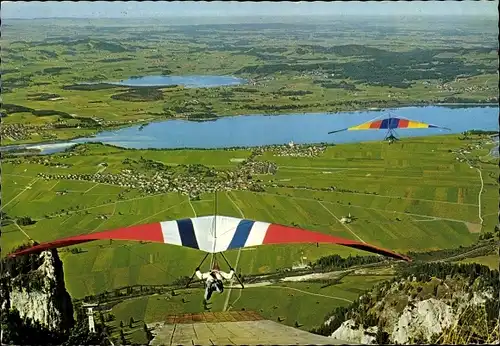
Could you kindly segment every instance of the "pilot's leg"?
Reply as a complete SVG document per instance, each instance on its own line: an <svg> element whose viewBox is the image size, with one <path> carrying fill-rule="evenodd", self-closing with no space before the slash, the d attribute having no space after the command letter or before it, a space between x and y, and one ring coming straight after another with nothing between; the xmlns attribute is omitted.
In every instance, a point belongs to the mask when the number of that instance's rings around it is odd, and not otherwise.
<svg viewBox="0 0 500 346"><path fill-rule="evenodd" d="M205 291L204 300L207 301L209 300L212 294L212 290L211 285L207 285Z"/></svg>

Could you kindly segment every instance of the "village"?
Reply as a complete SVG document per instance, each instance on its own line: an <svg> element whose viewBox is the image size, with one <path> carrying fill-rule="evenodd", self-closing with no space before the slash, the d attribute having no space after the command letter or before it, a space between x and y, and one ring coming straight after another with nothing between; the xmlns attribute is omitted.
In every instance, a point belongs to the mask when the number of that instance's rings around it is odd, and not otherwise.
<svg viewBox="0 0 500 346"><path fill-rule="evenodd" d="M60 118L57 122L39 125L18 123L4 124L0 127L0 137L2 140L9 139L12 141L25 141L30 140L37 135L44 140L48 140L57 139L56 131L63 129L91 129L98 130L104 128L109 128L127 125L131 125L133 121L108 121L98 118L90 118L86 121L68 122ZM76 115L72 115L77 119L79 118Z"/></svg>
<svg viewBox="0 0 500 346"><path fill-rule="evenodd" d="M274 164L267 162L257 162L253 161L241 166L236 171L216 172L214 177L208 177L204 174L195 174L191 173L177 174L173 172L157 172L152 175L134 170L128 169L124 169L118 174L106 174L102 173L88 174L55 174L39 173L38 176L47 180L58 180L65 179L70 180L89 181L102 184L118 185L125 188L138 189L147 194L155 194L171 192L176 192L188 196L194 200L199 199L200 194L207 193L212 193L216 191L243 190L247 190L258 191L262 189L256 182L252 181L252 175L257 174L273 174L277 169Z"/></svg>
<svg viewBox="0 0 500 346"><path fill-rule="evenodd" d="M316 157L324 153L327 147L326 145L300 145L296 144L291 140L287 145L283 145L263 146L255 148L252 154L256 156L263 155L267 151L271 152L277 157Z"/></svg>
<svg viewBox="0 0 500 346"><path fill-rule="evenodd" d="M5 139L9 139L13 141L20 141L27 140L31 139L34 134L44 132L53 129L52 125L48 124L40 126L33 125L17 124L3 124L0 127L0 138Z"/></svg>
<svg viewBox="0 0 500 346"><path fill-rule="evenodd" d="M108 174L100 172L93 174L61 174L39 173L40 178L48 180L59 180L63 179L70 180L88 181L103 184L117 185L128 189L138 189L146 194L157 194L171 192L176 192L188 196L194 200L199 199L200 194L218 191L240 190L263 191L262 187L258 184L260 180L253 180L253 175L270 174L275 174L278 168L276 164L268 161L262 161L246 160L234 170L222 171L217 171L202 165L181 165L171 170L155 170L123 169L117 174ZM64 168L71 167L61 163L52 162L48 159L38 157L30 162L57 167ZM101 163L102 170L106 167L106 163ZM22 160L16 160L12 161L19 164Z"/></svg>
<svg viewBox="0 0 500 346"><path fill-rule="evenodd" d="M189 165L180 165L164 170L159 162L144 159L123 161L129 166L116 174L104 172L107 166L106 162L100 163L98 172L93 174L70 174L38 173L39 177L46 180L71 180L86 181L120 186L129 189L137 189L146 194L157 194L171 192L176 192L188 196L194 200L199 199L201 194L218 191L241 190L264 191L261 179L254 179L255 176L264 175L274 175L279 170L276 163L264 160L256 160L256 157L270 151L276 156L307 157L317 156L325 150L327 146L301 145L296 145L291 142L287 145L259 147L254 149L250 157L231 170L217 170L199 164ZM22 159L17 158L10 161L15 164L26 162L57 168L72 168L71 164L60 162L56 159L63 159L73 155L76 151L74 147L72 151L56 156L33 156ZM59 191L59 194L64 194L64 191Z"/></svg>

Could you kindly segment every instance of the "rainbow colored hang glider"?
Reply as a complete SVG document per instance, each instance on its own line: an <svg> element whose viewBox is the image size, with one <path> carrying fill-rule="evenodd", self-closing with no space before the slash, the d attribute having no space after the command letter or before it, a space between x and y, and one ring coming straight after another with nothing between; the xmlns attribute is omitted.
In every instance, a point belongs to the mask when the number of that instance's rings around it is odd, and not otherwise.
<svg viewBox="0 0 500 346"><path fill-rule="evenodd" d="M146 241L177 245L191 248L214 254L233 249L263 245L274 244L307 243L328 243L346 246L406 261L411 261L408 257L369 244L302 229L270 223L217 215L183 219L133 226L106 231L69 237L36 245L25 249L19 250L9 255L11 257L39 252L45 250L74 245L91 241L109 239L117 240Z"/></svg>
<svg viewBox="0 0 500 346"><path fill-rule="evenodd" d="M386 139L396 139L393 132L397 129L417 129L438 128L442 129L451 130L448 128L435 125L412 120L400 117L389 117L385 119L374 120L370 121L351 127L333 131L328 132L328 134L331 134L343 131L366 130L388 130L386 137Z"/></svg>

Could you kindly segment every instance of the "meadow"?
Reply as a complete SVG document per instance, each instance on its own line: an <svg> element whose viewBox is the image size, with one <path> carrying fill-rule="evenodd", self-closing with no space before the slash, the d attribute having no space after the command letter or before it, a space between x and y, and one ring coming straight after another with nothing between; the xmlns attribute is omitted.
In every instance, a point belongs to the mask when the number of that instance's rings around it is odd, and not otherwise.
<svg viewBox="0 0 500 346"><path fill-rule="evenodd" d="M458 262L461 263L476 263L481 264L487 266L491 269L494 270L498 270L500 267L500 259L497 252L496 254L490 255L482 256L471 258L464 259Z"/></svg>
<svg viewBox="0 0 500 346"><path fill-rule="evenodd" d="M480 226L478 199L481 184L477 170L455 160L455 154L448 151L479 140L459 141L455 135L423 138L409 138L389 146L385 141L331 146L317 158L274 157L268 151L257 159L277 162L279 171L274 175L256 175L253 179L260 179L265 192L231 191L218 193L218 214L290 225L366 242L401 252L431 250L471 245L482 232L492 232L496 222L497 196L496 165L484 163L480 165L484 182L481 198L481 213L485 222ZM177 193L146 194L140 190L113 185L63 179L47 180L38 177L38 173L64 174L93 173L103 170L101 163L107 163L103 173L116 173L128 167L123 160L142 157L176 167L183 164L201 163L219 170L238 170L238 163L232 159L249 157L250 150L227 151L167 150L127 150L94 144L75 147L73 156L62 153L49 156L52 166L35 163L27 158L4 159L2 165L2 211L12 219L28 216L37 222L32 225L7 224L2 230L2 247L6 253L30 238L40 242L78 234L94 232L126 226L194 216L212 215L214 211L214 196L210 194L201 195L198 201ZM76 246L84 251L75 255L68 250L61 250L68 290L75 299L129 285L163 285L171 283L182 276L189 276L204 255L196 250L162 244L101 241ZM227 252L228 259L243 275L272 272L301 262L304 256L308 262L333 253L366 255L370 253L333 245L296 245L268 246ZM343 224L338 220L350 213L355 219L351 224ZM484 155L486 148L471 152L470 156ZM324 191L334 185L336 190ZM334 173L322 174L326 169Z"/></svg>
<svg viewBox="0 0 500 346"><path fill-rule="evenodd" d="M275 162L279 166L275 175L253 175L265 191L259 192L235 190L217 193L217 213L224 215L292 225L385 247L401 253L455 248L474 244L481 235L492 231L497 223L497 162L487 155L493 144L484 136L471 136L465 140L456 135L433 137L408 138L391 145L381 141L328 146L318 157L277 157L267 150L255 159ZM128 150L100 144L78 145L66 152L46 156L22 157L6 157L2 159L2 212L12 221L3 226L1 244L4 254L31 239L41 242L69 236L146 223L214 214L214 194L202 194L198 201L177 193L148 194L137 188L68 179L43 179L37 174L117 174L126 168L151 176L162 166L181 171L196 164L208 166L219 172L238 171L241 160L251 157L252 149L224 150ZM176 294L156 294L124 299L104 314L114 314L114 320L106 322L114 338L118 341L120 320L124 323L124 333L129 342L146 343L144 324L164 320L167 314L203 312L201 288L184 289L178 282L181 277L190 276L203 257L202 253L193 249L161 244L112 241L98 241L58 250L63 263L66 287L72 298L78 299L135 285L158 285L174 287ZM343 277L336 283L327 287L317 282L280 282L265 286L228 289L212 298L211 311L252 310L271 320L308 330L321 324L325 315L338 306L345 306L378 282L388 279L392 273L365 269ZM332 255L371 255L366 252L334 245L301 244L295 245L265 246L226 252L227 258L242 276L275 272ZM464 156L482 171L483 187L477 170L457 160L454 151L479 144ZM461 260L498 266L498 259L494 254ZM22 226L15 220L27 215L37 223ZM342 224L339 219L350 214L355 218L351 224ZM130 165L130 161L156 163L152 165ZM482 224L480 224L478 197L480 191ZM133 328L128 327L130 317L134 319ZM208 269L208 260L201 269Z"/></svg>

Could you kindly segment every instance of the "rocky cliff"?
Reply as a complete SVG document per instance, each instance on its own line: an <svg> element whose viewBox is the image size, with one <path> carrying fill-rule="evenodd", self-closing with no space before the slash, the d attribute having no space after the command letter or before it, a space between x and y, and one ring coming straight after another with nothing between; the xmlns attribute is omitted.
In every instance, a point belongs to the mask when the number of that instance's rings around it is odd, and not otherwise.
<svg viewBox="0 0 500 346"><path fill-rule="evenodd" d="M2 266L0 292L2 299L1 307L2 317L2 338L11 335L14 339L16 332L12 328L19 329L16 323L22 323L24 328L34 328L41 332L54 336L66 334L74 324L73 309L71 298L65 288L63 266L56 249L32 255L21 256L12 259L6 258L2 260ZM1 340L7 343L8 340Z"/></svg>

